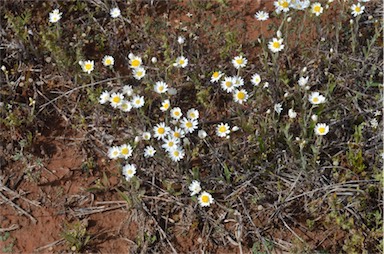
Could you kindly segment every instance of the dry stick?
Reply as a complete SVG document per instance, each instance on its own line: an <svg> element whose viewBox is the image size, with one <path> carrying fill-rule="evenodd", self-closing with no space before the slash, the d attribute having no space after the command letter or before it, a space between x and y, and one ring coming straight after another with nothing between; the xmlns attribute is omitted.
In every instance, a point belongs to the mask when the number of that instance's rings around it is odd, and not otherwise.
<svg viewBox="0 0 384 254"><path fill-rule="evenodd" d="M16 224L11 225L10 227L6 228L0 228L0 233L12 231L20 228L20 226Z"/></svg>
<svg viewBox="0 0 384 254"><path fill-rule="evenodd" d="M268 247L265 242L264 237L262 237L260 233L258 228L256 226L244 204L241 198L239 198L241 204L243 208L245 213L252 225L255 229L256 235L260 238L265 249L268 254L270 254L270 252L268 248Z"/></svg>
<svg viewBox="0 0 384 254"><path fill-rule="evenodd" d="M146 212L152 219L155 223L159 230L161 234L166 240L171 249L172 249L173 253L177 253L177 252L170 241L169 240L167 234L165 232L158 223L154 216L152 214L146 206L145 203L142 203L142 206L143 208Z"/></svg>
<svg viewBox="0 0 384 254"><path fill-rule="evenodd" d="M301 242L305 243L305 241L292 230L285 221L281 215L280 213L278 216L288 230L298 238Z"/></svg>
<svg viewBox="0 0 384 254"><path fill-rule="evenodd" d="M31 215L23 209L14 203L5 196L4 196L1 191L0 193L0 197L8 203L14 208L23 214L30 218L30 219L35 225L37 222L37 220Z"/></svg>
<svg viewBox="0 0 384 254"><path fill-rule="evenodd" d="M28 203L35 206L40 207L40 203L36 201L32 201L22 196L18 193L12 190L7 187L0 184L0 191L5 191L10 192L13 196L13 198L11 199L19 198Z"/></svg>
<svg viewBox="0 0 384 254"><path fill-rule="evenodd" d="M85 88L90 87L107 82L119 79L124 79L130 77L128 76L121 76L123 77L119 77L111 78L95 82L77 87L74 88L62 94L55 98L40 106L40 108L39 112L41 112L47 105L51 104L56 101L65 96L67 96L78 90Z"/></svg>
<svg viewBox="0 0 384 254"><path fill-rule="evenodd" d="M45 249L48 248L52 247L56 245L61 244L66 241L64 240L66 239L62 238L58 240L48 244L44 246L38 248L33 251L36 252L40 252L40 251Z"/></svg>

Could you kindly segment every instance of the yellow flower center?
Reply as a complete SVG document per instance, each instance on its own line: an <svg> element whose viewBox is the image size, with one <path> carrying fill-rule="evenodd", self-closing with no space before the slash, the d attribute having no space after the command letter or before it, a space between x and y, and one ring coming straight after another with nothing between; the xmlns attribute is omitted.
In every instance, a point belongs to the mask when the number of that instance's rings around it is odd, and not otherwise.
<svg viewBox="0 0 384 254"><path fill-rule="evenodd" d="M158 128L158 133L160 134L164 134L165 132L165 128L161 127Z"/></svg>
<svg viewBox="0 0 384 254"><path fill-rule="evenodd" d="M170 141L168 144L169 147L173 147L174 146L174 142Z"/></svg>
<svg viewBox="0 0 384 254"><path fill-rule="evenodd" d="M163 88L165 87L161 86L157 89L161 92L165 89Z"/></svg>
<svg viewBox="0 0 384 254"><path fill-rule="evenodd" d="M245 93L243 92L238 92L237 97L239 100L244 100L245 98Z"/></svg>
<svg viewBox="0 0 384 254"><path fill-rule="evenodd" d="M124 148L121 150L121 154L127 155L128 153L129 155L129 149L128 148Z"/></svg>
<svg viewBox="0 0 384 254"><path fill-rule="evenodd" d="M182 59L180 59L179 62L180 65L182 65L186 62Z"/></svg>
<svg viewBox="0 0 384 254"><path fill-rule="evenodd" d="M219 128L219 132L223 133L226 132L227 128L224 126L220 126Z"/></svg>
<svg viewBox="0 0 384 254"><path fill-rule="evenodd" d="M113 156L116 156L120 153L118 151L114 151L113 154Z"/></svg>
<svg viewBox="0 0 384 254"><path fill-rule="evenodd" d="M135 102L135 104L139 105L141 102L138 98Z"/></svg>
<svg viewBox="0 0 384 254"><path fill-rule="evenodd" d="M128 169L127 172L128 175L132 175L133 171L130 169Z"/></svg>
<svg viewBox="0 0 384 254"><path fill-rule="evenodd" d="M143 74L143 72L139 71L135 73L137 74L136 75L139 77L141 77Z"/></svg>
<svg viewBox="0 0 384 254"><path fill-rule="evenodd" d="M196 118L195 114L194 113L190 113L190 118Z"/></svg>
<svg viewBox="0 0 384 254"><path fill-rule="evenodd" d="M105 60L105 64L107 65L111 65L112 64L112 60L108 58L108 59Z"/></svg>
<svg viewBox="0 0 384 254"><path fill-rule="evenodd" d="M180 114L180 112L179 111L175 111L174 114L175 116L179 116Z"/></svg>
<svg viewBox="0 0 384 254"><path fill-rule="evenodd" d="M117 104L118 103L120 103L121 99L120 97L116 96L112 99L113 102Z"/></svg>
<svg viewBox="0 0 384 254"><path fill-rule="evenodd" d="M182 137L181 136L179 132L175 132L174 135L174 137L178 138Z"/></svg>
<svg viewBox="0 0 384 254"><path fill-rule="evenodd" d="M361 7L357 6L355 8L355 12L359 13L361 11Z"/></svg>
<svg viewBox="0 0 384 254"><path fill-rule="evenodd" d="M85 66L84 66L87 71L91 70L93 66L91 63L86 63Z"/></svg>
<svg viewBox="0 0 384 254"><path fill-rule="evenodd" d="M174 156L177 156L175 157L179 156L179 151L176 150L173 152Z"/></svg>
<svg viewBox="0 0 384 254"><path fill-rule="evenodd" d="M192 128L193 126L192 122L188 122L185 124L187 126L185 127Z"/></svg>
<svg viewBox="0 0 384 254"><path fill-rule="evenodd" d="M243 63L243 59L241 58L239 59L238 60L237 58L236 63L240 65Z"/></svg>
<svg viewBox="0 0 384 254"><path fill-rule="evenodd" d="M285 1L281 3L281 6L284 8L288 8L289 7L289 3L286 1Z"/></svg>
<svg viewBox="0 0 384 254"><path fill-rule="evenodd" d="M321 10L321 6L319 5L317 5L313 7L314 12L319 13Z"/></svg>
<svg viewBox="0 0 384 254"><path fill-rule="evenodd" d="M219 72L214 72L212 76L215 78L218 78L219 76Z"/></svg>
<svg viewBox="0 0 384 254"><path fill-rule="evenodd" d="M313 100L314 103L320 102L319 101L318 97L314 97Z"/></svg>
<svg viewBox="0 0 384 254"><path fill-rule="evenodd" d="M325 133L326 128L324 127L319 127L318 130L318 132L322 134Z"/></svg>
<svg viewBox="0 0 384 254"><path fill-rule="evenodd" d="M138 59L134 59L133 61L132 59L131 66L135 68L140 66L140 61Z"/></svg>
<svg viewBox="0 0 384 254"><path fill-rule="evenodd" d="M232 82L228 81L225 83L225 86L229 88L232 86Z"/></svg>
<svg viewBox="0 0 384 254"><path fill-rule="evenodd" d="M274 41L272 45L274 48L278 48L276 49L280 48L280 42L276 41L275 42Z"/></svg>
<svg viewBox="0 0 384 254"><path fill-rule="evenodd" d="M204 203L208 203L209 201L209 197L206 195L205 195L201 197L201 201Z"/></svg>

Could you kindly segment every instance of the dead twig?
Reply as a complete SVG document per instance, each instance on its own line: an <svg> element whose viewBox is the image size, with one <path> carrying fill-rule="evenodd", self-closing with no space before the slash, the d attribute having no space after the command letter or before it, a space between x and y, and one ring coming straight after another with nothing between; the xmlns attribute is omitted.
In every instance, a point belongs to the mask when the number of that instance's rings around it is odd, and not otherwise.
<svg viewBox="0 0 384 254"><path fill-rule="evenodd" d="M37 221L34 217L19 206L14 203L10 200L4 195L2 194L4 193L0 192L0 197L9 204L16 210L23 214L24 215L26 215L35 225L37 222Z"/></svg>

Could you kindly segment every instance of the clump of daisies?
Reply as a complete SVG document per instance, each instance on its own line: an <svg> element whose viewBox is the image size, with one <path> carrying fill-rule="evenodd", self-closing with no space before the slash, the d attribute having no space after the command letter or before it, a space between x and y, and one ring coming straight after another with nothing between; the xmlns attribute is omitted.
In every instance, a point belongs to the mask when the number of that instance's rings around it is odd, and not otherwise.
<svg viewBox="0 0 384 254"><path fill-rule="evenodd" d="M99 103L101 104L105 104L109 103L112 108L121 110L123 112L130 112L133 108L138 109L144 106L145 102L144 96L142 96L135 94L134 93L132 86L128 85L127 85L122 88L122 91L118 92L114 92L104 91L101 94L99 98Z"/></svg>
<svg viewBox="0 0 384 254"><path fill-rule="evenodd" d="M199 181L195 180L193 180L189 186L190 195L193 196L194 196L200 193L201 191L201 193L198 197L198 202L201 207L207 207L211 205L214 201L214 199L212 196L212 195L205 191L202 191L201 185Z"/></svg>

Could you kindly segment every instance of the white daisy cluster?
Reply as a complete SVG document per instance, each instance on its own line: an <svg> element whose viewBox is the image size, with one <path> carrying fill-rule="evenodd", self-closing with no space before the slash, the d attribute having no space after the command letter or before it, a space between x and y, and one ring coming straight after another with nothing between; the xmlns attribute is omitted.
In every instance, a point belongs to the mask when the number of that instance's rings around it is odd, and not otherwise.
<svg viewBox="0 0 384 254"><path fill-rule="evenodd" d="M103 91L99 98L99 102L100 104L104 104L109 103L113 108L118 109L119 109L124 112L129 112L134 108L138 108L136 109L143 107L145 103L144 96L142 96L134 94L132 86L128 85L124 86L121 92L113 92Z"/></svg>
<svg viewBox="0 0 384 254"><path fill-rule="evenodd" d="M220 81L220 85L223 90L228 93L231 93L234 101L240 104L244 103L248 100L249 96L247 91L243 87L245 83L244 79L240 75L231 76L227 76L221 71L218 70L213 72L211 76L210 82L215 83ZM244 56L240 55L235 57L232 61L233 66L239 71L247 65L248 61ZM261 78L259 74L255 73L251 78L251 82L254 86L258 86L261 82Z"/></svg>
<svg viewBox="0 0 384 254"><path fill-rule="evenodd" d="M310 1L308 0L278 0L274 2L274 4L276 13L280 13L283 12L287 13L290 9L300 10L304 10L310 6Z"/></svg>
<svg viewBox="0 0 384 254"><path fill-rule="evenodd" d="M198 198L198 203L199 201L200 206L204 207L208 207L209 206L214 202L214 197L213 199L212 195L205 191L200 192L202 189L199 181L195 180L189 185L190 195L193 196L198 194L201 192L201 193Z"/></svg>
<svg viewBox="0 0 384 254"><path fill-rule="evenodd" d="M132 69L133 75L135 79L140 80L146 75L146 71L144 67L142 66L143 62L141 57L139 56L137 56L132 53L131 52L128 56L129 60L129 67Z"/></svg>
<svg viewBox="0 0 384 254"><path fill-rule="evenodd" d="M199 114L198 110L192 108L187 111L185 117L181 117L183 116L182 110L178 107L175 107L170 110L170 114L173 120L170 122L174 125L172 128L168 126L163 122L159 123L153 127L154 136L157 140L164 142L161 146L173 161L177 162L184 158L185 152L181 145L182 144L182 140L187 134L191 134L198 129L198 122ZM162 104L161 109L162 111L166 111L170 108L170 104L169 100L165 100Z"/></svg>

